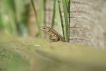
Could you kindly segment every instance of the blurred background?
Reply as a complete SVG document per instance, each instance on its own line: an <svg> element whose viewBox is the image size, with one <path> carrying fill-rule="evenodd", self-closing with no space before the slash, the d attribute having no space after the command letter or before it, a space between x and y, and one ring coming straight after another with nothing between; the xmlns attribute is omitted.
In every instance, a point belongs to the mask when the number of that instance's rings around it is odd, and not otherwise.
<svg viewBox="0 0 106 71"><path fill-rule="evenodd" d="M0 0L0 71L52 71L106 71L106 51L104 48L106 48L106 0ZM47 40L51 37L46 33L40 30L41 25L42 26L46 26L51 27L51 28L56 30L59 34L63 36L67 43L58 42L56 43L49 43L49 41L47 41L43 40L43 38ZM81 45L85 45L87 46L79 46ZM89 45L92 48L88 48ZM99 50L103 48L105 50ZM19 37L14 37L14 36L18 36ZM30 38L30 37L34 37L35 38ZM79 45L75 45L77 44L81 44Z"/></svg>
<svg viewBox="0 0 106 71"><path fill-rule="evenodd" d="M7 35L10 34L16 35L27 36L31 36L35 37L39 32L40 31L39 28L40 27L44 25L43 17L46 16L44 17L50 18L45 20L50 20L47 22L51 24L52 20L52 13L54 12L50 12L50 10L53 11L53 2L55 1L50 0L52 1L47 0L47 3L46 0L17 0L19 1L15 0L10 0L12 1L5 0L1 0L0 3L0 32L3 32L7 34ZM49 15L48 17L44 11L45 6L49 8L49 9L47 10ZM48 2L48 6L47 6L43 4L47 4ZM51 27L50 24L49 27ZM34 9L33 7L34 4ZM38 36L40 36L39 34Z"/></svg>
<svg viewBox="0 0 106 71"><path fill-rule="evenodd" d="M29 36L35 36L35 33L37 33L36 23L35 20L32 8L31 7L30 3L29 1L31 0L10 0L12 1L5 0L1 0L0 3L0 31L6 33L7 35L11 34L16 35L27 36L31 35Z"/></svg>
<svg viewBox="0 0 106 71"><path fill-rule="evenodd" d="M97 0L99 1L93 0L80 0L82 1L76 0L0 0L0 31L1 33L5 33L7 35L15 35L24 36L39 37L48 38L48 35L45 33L41 32L41 31L39 28L42 26L47 26L53 28L63 36L67 42L75 43L83 45L93 46L105 48L105 42L106 22L106 1L104 0Z"/></svg>

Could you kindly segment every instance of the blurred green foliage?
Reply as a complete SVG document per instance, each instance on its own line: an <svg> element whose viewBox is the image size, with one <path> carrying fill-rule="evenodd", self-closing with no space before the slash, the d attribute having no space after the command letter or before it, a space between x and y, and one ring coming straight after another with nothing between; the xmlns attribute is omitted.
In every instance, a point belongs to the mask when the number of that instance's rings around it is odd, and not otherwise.
<svg viewBox="0 0 106 71"><path fill-rule="evenodd" d="M28 30L27 26L28 14L29 2L26 0L0 0L0 32L4 32L8 34L21 35L28 35ZM53 0L53 8L52 19L50 24L53 29L54 25L55 18L57 19L57 23L59 31L56 32L60 32L61 36L62 34L63 36L64 37L67 42L68 40L68 36L69 38L68 32L68 28L69 24L68 19L68 13L67 9L68 5L68 0L62 0L62 4L64 16L64 19L59 19L61 18L60 14L61 10L59 9L58 0ZM30 0L35 14L37 27L38 27L38 32L37 36L41 36L41 34L40 27L43 26L41 25L45 23L43 23L43 19L44 3L45 3L44 0L39 0L38 9L36 9L35 5L34 0ZM61 20L64 20L65 22L65 24L63 24L64 27L62 27L62 22Z"/></svg>
<svg viewBox="0 0 106 71"><path fill-rule="evenodd" d="M27 25L26 27L27 17L28 3L27 4L26 0L0 0L0 30L1 30L6 33L9 34L11 34L18 35L16 34L21 35L26 35L27 33L27 27L26 29Z"/></svg>

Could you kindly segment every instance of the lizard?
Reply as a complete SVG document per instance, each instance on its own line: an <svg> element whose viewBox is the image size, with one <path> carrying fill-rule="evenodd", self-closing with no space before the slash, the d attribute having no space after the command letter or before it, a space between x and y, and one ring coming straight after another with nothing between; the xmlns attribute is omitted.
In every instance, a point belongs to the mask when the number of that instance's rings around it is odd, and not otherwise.
<svg viewBox="0 0 106 71"><path fill-rule="evenodd" d="M56 31L55 30L51 28L46 26L42 26L40 29L45 32L49 34L51 37L52 35L52 41L55 42L60 41L65 42L64 38Z"/></svg>

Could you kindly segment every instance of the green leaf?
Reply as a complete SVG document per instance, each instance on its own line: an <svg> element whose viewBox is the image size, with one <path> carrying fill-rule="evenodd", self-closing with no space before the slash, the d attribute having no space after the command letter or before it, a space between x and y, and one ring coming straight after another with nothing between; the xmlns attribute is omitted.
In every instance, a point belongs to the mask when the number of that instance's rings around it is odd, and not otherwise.
<svg viewBox="0 0 106 71"><path fill-rule="evenodd" d="M65 39L68 43L68 36L69 38L68 33L69 28L68 17L68 13L67 8L68 4L67 6L68 2L67 0L62 0L62 3L64 15L65 22L64 29Z"/></svg>

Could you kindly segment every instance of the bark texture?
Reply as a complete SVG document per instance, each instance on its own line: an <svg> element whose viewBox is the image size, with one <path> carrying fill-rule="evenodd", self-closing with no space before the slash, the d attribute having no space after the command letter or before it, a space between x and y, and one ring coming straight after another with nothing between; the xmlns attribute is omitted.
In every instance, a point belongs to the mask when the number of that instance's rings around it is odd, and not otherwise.
<svg viewBox="0 0 106 71"><path fill-rule="evenodd" d="M70 30L69 28L70 32L70 36L69 38L71 43L75 43L83 45L95 46L96 47L104 48L105 46L104 33L105 31L103 26L106 22L105 23L106 15L106 0L70 0ZM65 16L62 13L63 17ZM63 11L62 7L61 10L62 11ZM60 2L61 4L61 1Z"/></svg>

